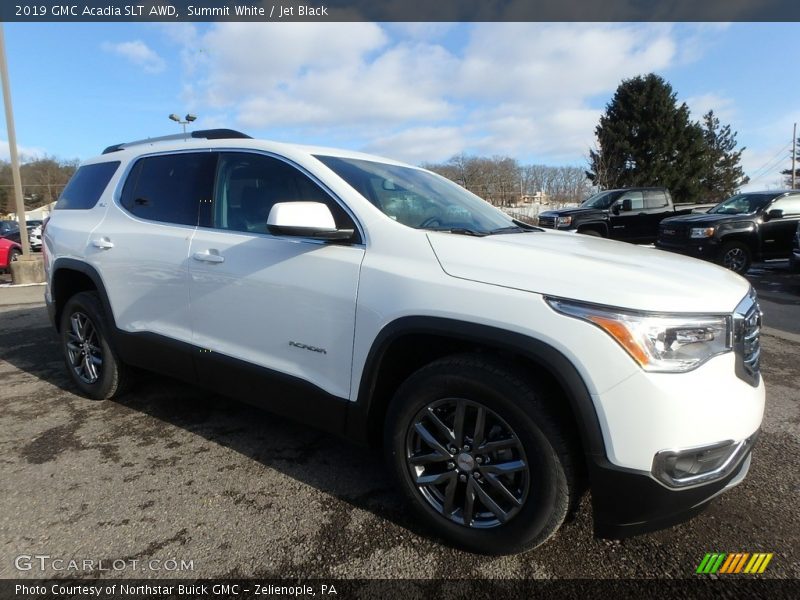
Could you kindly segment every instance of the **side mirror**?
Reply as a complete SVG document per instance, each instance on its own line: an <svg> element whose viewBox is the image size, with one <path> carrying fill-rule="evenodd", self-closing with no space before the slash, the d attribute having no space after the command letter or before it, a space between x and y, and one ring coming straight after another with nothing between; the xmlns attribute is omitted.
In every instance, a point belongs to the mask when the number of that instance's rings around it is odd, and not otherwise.
<svg viewBox="0 0 800 600"><path fill-rule="evenodd" d="M622 200L622 205L621 210L624 212L628 212L632 210L632 200L629 198Z"/></svg>
<svg viewBox="0 0 800 600"><path fill-rule="evenodd" d="M267 228L272 234L314 238L333 241L342 241L351 239L354 233L353 229L337 229L331 211L325 204L317 202L284 202L273 205L267 218Z"/></svg>
<svg viewBox="0 0 800 600"><path fill-rule="evenodd" d="M772 209L767 212L765 216L768 218L764 220L782 219L784 215L784 211L781 209Z"/></svg>

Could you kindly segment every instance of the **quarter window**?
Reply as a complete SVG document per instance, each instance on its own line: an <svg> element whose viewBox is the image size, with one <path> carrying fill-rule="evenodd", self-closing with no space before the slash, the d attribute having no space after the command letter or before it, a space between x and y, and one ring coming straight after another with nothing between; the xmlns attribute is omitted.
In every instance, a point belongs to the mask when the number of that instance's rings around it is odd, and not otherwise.
<svg viewBox="0 0 800 600"><path fill-rule="evenodd" d="M61 194L55 207L56 210L69 209L90 209L95 206L120 164L119 160L82 166L74 174Z"/></svg>
<svg viewBox="0 0 800 600"><path fill-rule="evenodd" d="M199 225L201 204L209 204L212 198L217 154L216 153L185 153L148 157L139 160L129 174L122 195L122 204L129 211L140 218L162 222L186 225Z"/></svg>

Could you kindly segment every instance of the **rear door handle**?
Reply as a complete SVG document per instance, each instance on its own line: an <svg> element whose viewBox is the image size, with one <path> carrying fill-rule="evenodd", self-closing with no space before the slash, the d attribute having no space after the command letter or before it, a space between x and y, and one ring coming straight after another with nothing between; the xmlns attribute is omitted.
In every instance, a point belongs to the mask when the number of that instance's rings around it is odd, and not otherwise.
<svg viewBox="0 0 800 600"><path fill-rule="evenodd" d="M114 247L114 244L106 237L100 237L102 238L93 239L91 243L95 247L101 249L109 249Z"/></svg>
<svg viewBox="0 0 800 600"><path fill-rule="evenodd" d="M218 250L210 249L205 252L197 252L193 254L193 258L199 261L213 263L220 263L224 262L224 257L218 254Z"/></svg>

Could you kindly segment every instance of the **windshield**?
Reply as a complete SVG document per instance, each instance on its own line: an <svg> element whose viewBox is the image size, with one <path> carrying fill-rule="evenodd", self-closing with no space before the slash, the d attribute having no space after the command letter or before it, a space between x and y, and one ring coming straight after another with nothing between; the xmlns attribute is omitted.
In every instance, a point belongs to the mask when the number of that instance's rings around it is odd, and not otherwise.
<svg viewBox="0 0 800 600"><path fill-rule="evenodd" d="M616 198L619 196L620 192L616 191L605 191L594 195L584 201L581 205L583 207L601 209L608 209Z"/></svg>
<svg viewBox="0 0 800 600"><path fill-rule="evenodd" d="M456 184L444 178L424 170L364 160L327 156L315 156L322 162L389 217L412 228L451 231L458 233L485 235L492 233L527 231L517 225L508 215Z"/></svg>
<svg viewBox="0 0 800 600"><path fill-rule="evenodd" d="M739 194L728 199L717 205L707 212L710 214L751 214L756 212L768 204L773 198L773 196L762 194Z"/></svg>

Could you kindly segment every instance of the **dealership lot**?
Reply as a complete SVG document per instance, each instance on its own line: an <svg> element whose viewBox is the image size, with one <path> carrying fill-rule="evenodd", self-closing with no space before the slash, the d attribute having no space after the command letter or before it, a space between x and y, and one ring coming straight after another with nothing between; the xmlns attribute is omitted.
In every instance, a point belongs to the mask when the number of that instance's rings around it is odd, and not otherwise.
<svg viewBox="0 0 800 600"><path fill-rule="evenodd" d="M800 343L773 333L763 336L763 371L768 387L767 412L749 477L694 520L672 529L622 541L593 539L587 498L578 516L546 545L525 555L495 558L472 555L441 545L422 531L396 497L376 453L251 408L163 378L146 376L135 391L118 401L92 402L76 395L69 382L42 303L0 306L0 526L0 577L97 576L134 577L499 577L503 578L626 577L690 577L706 552L774 552L774 557L763 577L800 578L800 514L796 508L800 489ZM784 304L797 318L797 305Z"/></svg>

